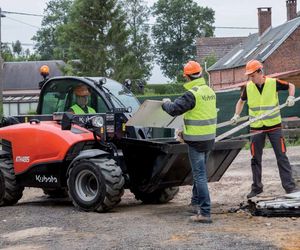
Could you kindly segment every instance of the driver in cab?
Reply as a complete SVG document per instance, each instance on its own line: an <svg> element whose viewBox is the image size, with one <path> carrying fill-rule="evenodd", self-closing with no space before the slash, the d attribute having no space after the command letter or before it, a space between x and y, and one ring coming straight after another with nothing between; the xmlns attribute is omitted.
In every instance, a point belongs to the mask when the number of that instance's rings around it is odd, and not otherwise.
<svg viewBox="0 0 300 250"><path fill-rule="evenodd" d="M69 111L73 113L74 114L95 114L96 112L93 108L87 105L88 103L88 99L91 94L87 86L83 84L78 84L74 89L74 93L76 98L76 102L75 104L71 106Z"/></svg>

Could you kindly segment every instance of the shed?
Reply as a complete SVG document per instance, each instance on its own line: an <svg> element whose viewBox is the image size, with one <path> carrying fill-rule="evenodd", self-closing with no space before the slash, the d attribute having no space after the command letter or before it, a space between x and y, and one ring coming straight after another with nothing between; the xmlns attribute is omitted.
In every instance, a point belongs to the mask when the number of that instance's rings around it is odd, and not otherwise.
<svg viewBox="0 0 300 250"><path fill-rule="evenodd" d="M39 82L43 80L43 77L40 75L39 70L42 65L46 65L50 68L49 77L59 76L63 75L62 69L65 65L64 61L58 60L54 60L50 61L38 61L16 62L4 62L3 67L3 116L14 115L18 115L27 114L35 111L38 103L39 95Z"/></svg>

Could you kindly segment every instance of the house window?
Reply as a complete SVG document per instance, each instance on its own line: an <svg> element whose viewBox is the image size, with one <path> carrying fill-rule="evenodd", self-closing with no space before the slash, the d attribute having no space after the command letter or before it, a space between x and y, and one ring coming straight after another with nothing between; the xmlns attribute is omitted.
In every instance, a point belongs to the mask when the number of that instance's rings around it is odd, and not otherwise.
<svg viewBox="0 0 300 250"><path fill-rule="evenodd" d="M264 49L263 47L263 50L259 53L260 55L264 53L271 45L273 41L270 41L269 44L266 45Z"/></svg>
<svg viewBox="0 0 300 250"><path fill-rule="evenodd" d="M37 102L32 102L34 103L30 103L30 108L29 112L36 112L38 104Z"/></svg>
<svg viewBox="0 0 300 250"><path fill-rule="evenodd" d="M30 104L28 103L19 103L19 113L20 115L24 115L28 114L28 112L30 109Z"/></svg>
<svg viewBox="0 0 300 250"><path fill-rule="evenodd" d="M244 57L244 59L245 59L251 55L251 54L257 50L258 46L255 47L247 53Z"/></svg>
<svg viewBox="0 0 300 250"><path fill-rule="evenodd" d="M9 106L9 115L12 116L17 116L18 114L18 104L16 103L10 103Z"/></svg>
<svg viewBox="0 0 300 250"><path fill-rule="evenodd" d="M243 49L240 50L235 54L228 60L224 63L224 65L228 65L230 63L236 58L243 52Z"/></svg>
<svg viewBox="0 0 300 250"><path fill-rule="evenodd" d="M31 113L36 113L37 106L38 104L35 100L28 100L29 102L5 102L10 98L6 98L4 99L3 108L3 115L6 116L7 116L26 115ZM31 102L29 101L33 101Z"/></svg>
<svg viewBox="0 0 300 250"><path fill-rule="evenodd" d="M9 116L9 104L3 104L3 115L6 116L4 117Z"/></svg>

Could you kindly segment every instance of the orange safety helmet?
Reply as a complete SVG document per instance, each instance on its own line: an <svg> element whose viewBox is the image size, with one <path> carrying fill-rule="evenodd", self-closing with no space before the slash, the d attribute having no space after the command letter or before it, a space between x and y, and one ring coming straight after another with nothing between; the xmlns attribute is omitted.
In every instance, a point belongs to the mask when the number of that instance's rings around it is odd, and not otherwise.
<svg viewBox="0 0 300 250"><path fill-rule="evenodd" d="M48 76L49 74L49 67L46 65L42 65L40 68L40 74L44 77Z"/></svg>
<svg viewBox="0 0 300 250"><path fill-rule="evenodd" d="M78 96L90 96L90 92L87 86L82 84L79 85L74 88L74 94Z"/></svg>
<svg viewBox="0 0 300 250"><path fill-rule="evenodd" d="M194 75L192 74L200 73L202 72L202 68L198 62L194 61L189 61L184 67L184 72L183 76Z"/></svg>
<svg viewBox="0 0 300 250"><path fill-rule="evenodd" d="M263 67L262 63L257 60L250 60L246 65L246 70L245 75L249 75L260 69L264 68Z"/></svg>

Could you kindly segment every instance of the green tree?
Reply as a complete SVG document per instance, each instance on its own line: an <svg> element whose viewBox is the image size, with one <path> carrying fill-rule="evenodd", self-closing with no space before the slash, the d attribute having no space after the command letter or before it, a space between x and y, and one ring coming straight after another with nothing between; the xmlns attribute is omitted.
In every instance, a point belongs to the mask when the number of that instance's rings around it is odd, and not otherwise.
<svg viewBox="0 0 300 250"><path fill-rule="evenodd" d="M21 42L18 40L14 43L13 41L12 46L13 53L17 55L19 58L21 55L21 53L23 49L22 48Z"/></svg>
<svg viewBox="0 0 300 250"><path fill-rule="evenodd" d="M30 50L27 48L24 53L25 58L29 58L31 53L30 54Z"/></svg>
<svg viewBox="0 0 300 250"><path fill-rule="evenodd" d="M215 53L213 53L209 55L204 58L201 63L202 63L203 69L204 67L203 73L204 77L207 81L209 80L209 76L206 70L215 63L216 63L217 59Z"/></svg>
<svg viewBox="0 0 300 250"><path fill-rule="evenodd" d="M116 0L75 0L70 11L68 23L62 26L59 36L59 41L69 41L72 55L68 54L68 59L79 59L77 75L99 75L111 77L117 80L124 80L124 73L128 71L133 57L128 50L128 39L129 33L126 27L126 15L121 7Z"/></svg>
<svg viewBox="0 0 300 250"><path fill-rule="evenodd" d="M10 61L14 61L14 57L11 49L6 43L2 43L1 50L1 56L3 60L8 62Z"/></svg>
<svg viewBox="0 0 300 250"><path fill-rule="evenodd" d="M171 79L180 81L182 78L182 67L185 62L196 57L196 38L204 36L206 37L213 36L214 29L213 25L214 21L214 11L210 8L198 6L194 1L186 0L158 0L153 7L153 14L156 19L156 23L152 29L153 38L155 45L157 61L160 65L164 75Z"/></svg>
<svg viewBox="0 0 300 250"><path fill-rule="evenodd" d="M14 43L12 43L12 50L6 43L2 44L1 53L1 55L4 61L8 62L19 61L35 61L40 60L40 58L38 54L32 52L28 49L24 50L23 49L19 40Z"/></svg>
<svg viewBox="0 0 300 250"><path fill-rule="evenodd" d="M129 31L129 49L131 53L132 57L127 59L131 61L131 66L129 70L127 78L136 79L141 79L145 80L149 78L151 73L152 68L153 56L152 47L150 37L150 29L148 24L150 11L146 4L144 0L123 0L123 7L127 16L127 23Z"/></svg>
<svg viewBox="0 0 300 250"><path fill-rule="evenodd" d="M58 39L59 34L61 31L60 27L64 24L66 24L68 20L68 14L73 1L71 0L50 0L47 4L42 22L42 27L36 34L32 39L32 40L36 41L35 49L40 56L42 60L57 59L64 59L66 56L66 52L68 48L68 42L64 43L59 42Z"/></svg>

